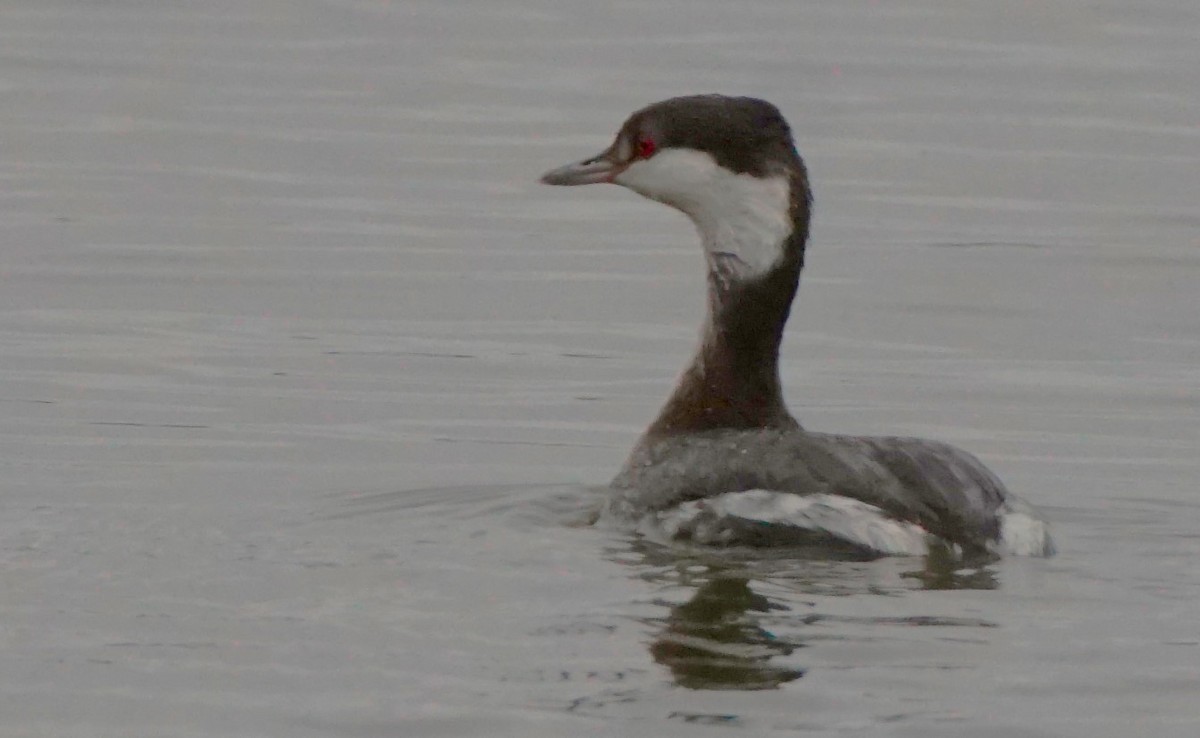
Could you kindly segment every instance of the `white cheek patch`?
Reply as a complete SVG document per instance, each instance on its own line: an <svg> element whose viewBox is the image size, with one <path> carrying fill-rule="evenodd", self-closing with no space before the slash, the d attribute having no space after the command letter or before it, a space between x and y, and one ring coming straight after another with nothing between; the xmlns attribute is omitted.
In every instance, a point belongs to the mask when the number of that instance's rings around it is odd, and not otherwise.
<svg viewBox="0 0 1200 738"><path fill-rule="evenodd" d="M618 161L626 161L633 157L632 144L627 138L623 137L618 140L616 154Z"/></svg>
<svg viewBox="0 0 1200 738"><path fill-rule="evenodd" d="M706 253L720 261L735 264L738 277L759 276L771 270L783 255L783 244L793 231L790 196L790 182L785 175L762 178L732 172L722 167L707 153L685 149L664 149L649 159L636 161L614 178L614 182L650 198L672 206L686 213L698 227Z"/></svg>

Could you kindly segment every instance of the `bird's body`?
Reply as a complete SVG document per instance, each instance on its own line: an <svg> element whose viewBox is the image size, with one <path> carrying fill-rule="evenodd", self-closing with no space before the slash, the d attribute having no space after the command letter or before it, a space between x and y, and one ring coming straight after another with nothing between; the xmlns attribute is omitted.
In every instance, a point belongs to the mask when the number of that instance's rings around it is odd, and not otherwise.
<svg viewBox="0 0 1200 738"><path fill-rule="evenodd" d="M669 99L633 113L609 148L596 157L546 173L544 183L566 185L613 182L684 212L698 228L708 267L708 317L695 358L611 485L608 513L628 519L661 516L682 506L717 508L716 500L752 491L758 505L766 492L787 503L805 500L853 501L844 514L856 515L869 508L909 528L926 532L965 549L1011 550L1046 555L1054 549L1044 526L976 457L944 443L911 438L832 435L805 431L786 408L779 378L779 347L798 285L808 236L811 199L806 169L792 141L790 129L774 105L755 99L707 95ZM673 533L696 536L697 527L675 525ZM746 510L745 497L729 509Z"/></svg>

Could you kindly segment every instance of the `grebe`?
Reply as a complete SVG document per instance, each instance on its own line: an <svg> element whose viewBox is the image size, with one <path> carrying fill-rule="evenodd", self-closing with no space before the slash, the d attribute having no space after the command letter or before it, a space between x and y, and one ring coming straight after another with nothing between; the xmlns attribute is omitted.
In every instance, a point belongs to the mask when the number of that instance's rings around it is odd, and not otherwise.
<svg viewBox="0 0 1200 738"><path fill-rule="evenodd" d="M715 542L788 540L780 531L810 531L879 553L921 553L931 535L963 551L1051 555L1054 549L1046 525L973 455L942 442L902 437L862 437L805 431L785 407L779 375L779 348L804 261L812 200L805 166L796 149L789 126L775 106L755 98L702 95L668 99L636 111L622 126L613 143L599 155L546 172L541 181L552 185L616 184L684 212L698 228L708 266L708 318L696 356L610 486L605 515L630 520L655 520L667 535Z"/></svg>

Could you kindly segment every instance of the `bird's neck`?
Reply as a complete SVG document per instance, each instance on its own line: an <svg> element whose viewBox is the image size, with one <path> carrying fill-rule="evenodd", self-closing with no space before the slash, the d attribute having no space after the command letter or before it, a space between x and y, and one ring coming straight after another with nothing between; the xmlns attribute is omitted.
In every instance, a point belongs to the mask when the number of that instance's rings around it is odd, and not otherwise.
<svg viewBox="0 0 1200 738"><path fill-rule="evenodd" d="M708 317L695 358L681 376L676 389L648 431L646 439L718 429L799 428L784 403L779 373L779 353L783 332L798 285L808 225L807 199L801 214L794 215L791 229L781 236L773 236L768 228L759 232L775 240L768 243L724 242L702 229L708 265ZM766 267L753 268L735 250L736 246L760 256L772 248L777 257Z"/></svg>

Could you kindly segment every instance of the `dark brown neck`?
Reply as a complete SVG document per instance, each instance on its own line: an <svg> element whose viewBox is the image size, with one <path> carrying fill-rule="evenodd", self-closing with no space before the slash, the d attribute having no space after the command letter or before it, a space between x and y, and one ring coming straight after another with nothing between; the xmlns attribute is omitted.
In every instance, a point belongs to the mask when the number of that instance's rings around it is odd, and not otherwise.
<svg viewBox="0 0 1200 738"><path fill-rule="evenodd" d="M778 367L780 343L796 290L802 265L808 218L785 244L781 259L773 270L758 278L738 280L735 265L724 263L720 256L709 258L709 323L696 357L680 379L677 388L645 435L649 438L720 429L789 428L800 427L788 411L783 398Z"/></svg>

